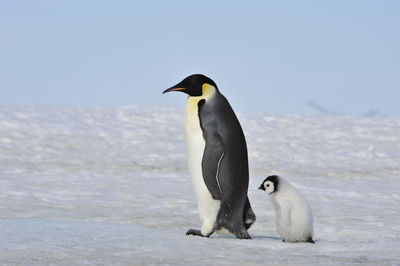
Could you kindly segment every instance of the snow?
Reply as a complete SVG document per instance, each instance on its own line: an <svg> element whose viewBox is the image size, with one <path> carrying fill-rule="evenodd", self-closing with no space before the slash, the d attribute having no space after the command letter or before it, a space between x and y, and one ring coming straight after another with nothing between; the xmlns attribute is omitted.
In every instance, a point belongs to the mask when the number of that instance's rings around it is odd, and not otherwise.
<svg viewBox="0 0 400 266"><path fill-rule="evenodd" d="M193 192L187 173L186 158L183 136L183 108L160 106L129 106L111 109L37 106L1 106L0 111L0 265L139 265L147 264L216 265L277 265L281 264L298 265L400 265L400 118L299 115L280 115L245 113L238 114L248 142L250 173L249 197L258 220L250 230L253 240L239 240L229 235L213 235L210 239L186 236L185 232L190 228L199 228L200 224ZM293 184L306 198L314 213L315 245L303 243L283 243L276 231L273 208L267 195L257 189L264 178L271 174L279 174Z"/></svg>

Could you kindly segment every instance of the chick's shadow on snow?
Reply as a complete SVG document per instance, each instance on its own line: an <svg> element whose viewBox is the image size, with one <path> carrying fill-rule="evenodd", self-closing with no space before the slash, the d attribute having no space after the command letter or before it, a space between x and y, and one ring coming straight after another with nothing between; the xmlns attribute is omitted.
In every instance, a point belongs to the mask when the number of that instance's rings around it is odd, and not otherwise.
<svg viewBox="0 0 400 266"><path fill-rule="evenodd" d="M252 236L252 239L266 239L277 240L282 241L282 238L273 236L266 236L260 235L259 235Z"/></svg>

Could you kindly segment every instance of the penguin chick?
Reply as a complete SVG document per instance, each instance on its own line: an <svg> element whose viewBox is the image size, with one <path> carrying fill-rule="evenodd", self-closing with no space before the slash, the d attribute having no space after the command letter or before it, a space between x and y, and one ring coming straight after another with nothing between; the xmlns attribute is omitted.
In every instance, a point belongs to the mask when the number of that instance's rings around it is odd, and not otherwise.
<svg viewBox="0 0 400 266"><path fill-rule="evenodd" d="M260 186L259 188L269 194L275 210L276 222L278 232L282 237L284 242L304 242L315 243L312 238L313 234L313 217L312 212L304 197L300 194L298 190L287 181L277 175L273 175L267 177Z"/></svg>

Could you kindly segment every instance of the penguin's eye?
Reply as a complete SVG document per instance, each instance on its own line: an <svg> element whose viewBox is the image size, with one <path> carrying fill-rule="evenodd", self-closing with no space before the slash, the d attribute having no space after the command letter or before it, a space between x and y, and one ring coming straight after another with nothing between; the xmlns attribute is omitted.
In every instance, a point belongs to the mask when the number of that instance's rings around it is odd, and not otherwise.
<svg viewBox="0 0 400 266"><path fill-rule="evenodd" d="M268 187L271 185L269 184L265 185Z"/></svg>

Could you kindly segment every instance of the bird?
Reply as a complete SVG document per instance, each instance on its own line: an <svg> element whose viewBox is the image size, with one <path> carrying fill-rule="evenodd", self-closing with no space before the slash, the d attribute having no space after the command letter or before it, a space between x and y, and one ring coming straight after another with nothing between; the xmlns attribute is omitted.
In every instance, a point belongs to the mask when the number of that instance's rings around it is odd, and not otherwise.
<svg viewBox="0 0 400 266"><path fill-rule="evenodd" d="M284 242L304 242L315 243L313 239L313 217L311 209L305 199L296 188L287 181L279 176L275 175L270 175L262 183L259 188L269 194L275 210L276 223L278 232L282 237Z"/></svg>
<svg viewBox="0 0 400 266"><path fill-rule="evenodd" d="M200 229L189 229L186 234L196 236L209 237L215 232L228 231L239 239L251 239L247 230L255 222L256 218L247 195L249 180L249 173L247 147L245 137L240 123L227 99L221 94L215 82L210 78L202 74L194 74L184 78L181 82L167 89L163 93L176 91L188 94L185 110L185 141L187 153L189 174L196 197L200 217L202 224Z"/></svg>

